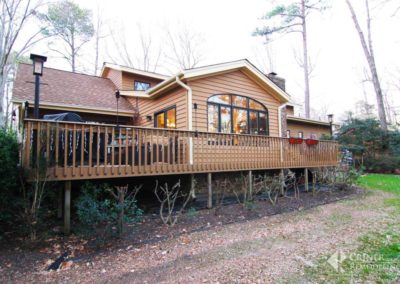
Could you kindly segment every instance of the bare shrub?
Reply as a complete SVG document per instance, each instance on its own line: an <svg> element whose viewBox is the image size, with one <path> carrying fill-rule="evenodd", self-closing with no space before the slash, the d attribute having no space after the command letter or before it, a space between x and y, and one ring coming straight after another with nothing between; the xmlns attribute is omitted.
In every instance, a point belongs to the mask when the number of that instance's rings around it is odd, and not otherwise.
<svg viewBox="0 0 400 284"><path fill-rule="evenodd" d="M166 183L162 186L158 184L158 180L157 179L154 191L157 198L160 203L160 212L159 210L160 217L163 223L167 225L174 226L177 222L179 217L182 213L191 198L191 193L185 194L182 193L180 180L175 184L171 187ZM179 198L184 200L179 210L175 210L176 202Z"/></svg>
<svg viewBox="0 0 400 284"><path fill-rule="evenodd" d="M136 202L136 196L142 187L143 186L142 184L138 186L134 186L134 188L129 194L128 191L129 185L123 186L115 186L112 188L107 188L107 190L114 198L117 203L117 209L118 213L117 224L118 233L120 236L122 235L124 230L125 216L125 209L130 207L130 203L132 202Z"/></svg>
<svg viewBox="0 0 400 284"><path fill-rule="evenodd" d="M232 183L230 182L228 178L223 178L225 179L216 179L215 182L215 207L214 214L217 215L218 215L219 210L222 208L225 196L227 192L231 189L233 189Z"/></svg>

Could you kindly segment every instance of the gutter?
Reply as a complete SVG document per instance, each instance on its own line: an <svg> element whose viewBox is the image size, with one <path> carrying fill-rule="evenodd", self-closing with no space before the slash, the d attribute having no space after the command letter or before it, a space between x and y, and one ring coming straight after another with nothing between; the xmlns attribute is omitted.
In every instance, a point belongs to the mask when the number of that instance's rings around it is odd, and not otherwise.
<svg viewBox="0 0 400 284"><path fill-rule="evenodd" d="M192 90L189 86L182 82L179 78L179 76L176 76L175 79L176 82L182 87L187 90L187 94L188 98L187 102L187 106L188 112L187 110L188 116L188 130L190 131L194 130L192 128L193 121L192 120ZM193 138L191 137L189 137L189 153L190 165L193 165Z"/></svg>
<svg viewBox="0 0 400 284"><path fill-rule="evenodd" d="M181 81L177 75L174 80L181 86L187 90L187 94L188 98L187 102L188 116L188 130L191 131L193 130L192 127L192 89Z"/></svg>

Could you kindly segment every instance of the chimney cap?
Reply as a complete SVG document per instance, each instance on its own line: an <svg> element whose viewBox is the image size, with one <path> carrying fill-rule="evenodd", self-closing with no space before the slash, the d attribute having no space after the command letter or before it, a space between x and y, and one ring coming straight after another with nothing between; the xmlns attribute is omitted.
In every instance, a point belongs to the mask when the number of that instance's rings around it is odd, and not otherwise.
<svg viewBox="0 0 400 284"><path fill-rule="evenodd" d="M271 76L275 76L278 74L275 72L271 72L267 74Z"/></svg>

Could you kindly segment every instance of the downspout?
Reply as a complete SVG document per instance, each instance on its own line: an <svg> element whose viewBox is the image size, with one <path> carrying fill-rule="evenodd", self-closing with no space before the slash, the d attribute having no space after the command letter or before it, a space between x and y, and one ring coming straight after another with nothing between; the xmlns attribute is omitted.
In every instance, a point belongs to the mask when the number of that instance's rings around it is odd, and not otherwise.
<svg viewBox="0 0 400 284"><path fill-rule="evenodd" d="M179 78L179 76L176 76L175 78L177 83L185 89L187 90L187 95L188 99L187 100L188 126L188 130L190 131L194 130L192 128L193 123L192 118L192 90L189 86L182 82ZM190 165L193 165L193 139L191 136L189 139L189 157Z"/></svg>
<svg viewBox="0 0 400 284"><path fill-rule="evenodd" d="M279 137L282 138L283 137L282 128L282 109L286 107L287 106L287 102L279 107L278 108L278 121ZM283 163L283 142L281 138L280 142L280 155L281 163Z"/></svg>

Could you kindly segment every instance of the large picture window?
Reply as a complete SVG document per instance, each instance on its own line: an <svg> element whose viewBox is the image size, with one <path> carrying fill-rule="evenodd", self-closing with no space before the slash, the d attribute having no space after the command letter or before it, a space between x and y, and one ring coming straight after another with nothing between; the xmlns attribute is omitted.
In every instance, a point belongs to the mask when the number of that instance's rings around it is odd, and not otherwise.
<svg viewBox="0 0 400 284"><path fill-rule="evenodd" d="M154 122L154 126L157 128L176 128L176 107L174 106L156 113L155 112Z"/></svg>
<svg viewBox="0 0 400 284"><path fill-rule="evenodd" d="M260 103L248 97L228 94L223 94L221 95L214 95L208 99L208 132L215 132L245 134L269 135L269 129L268 112L267 108Z"/></svg>

